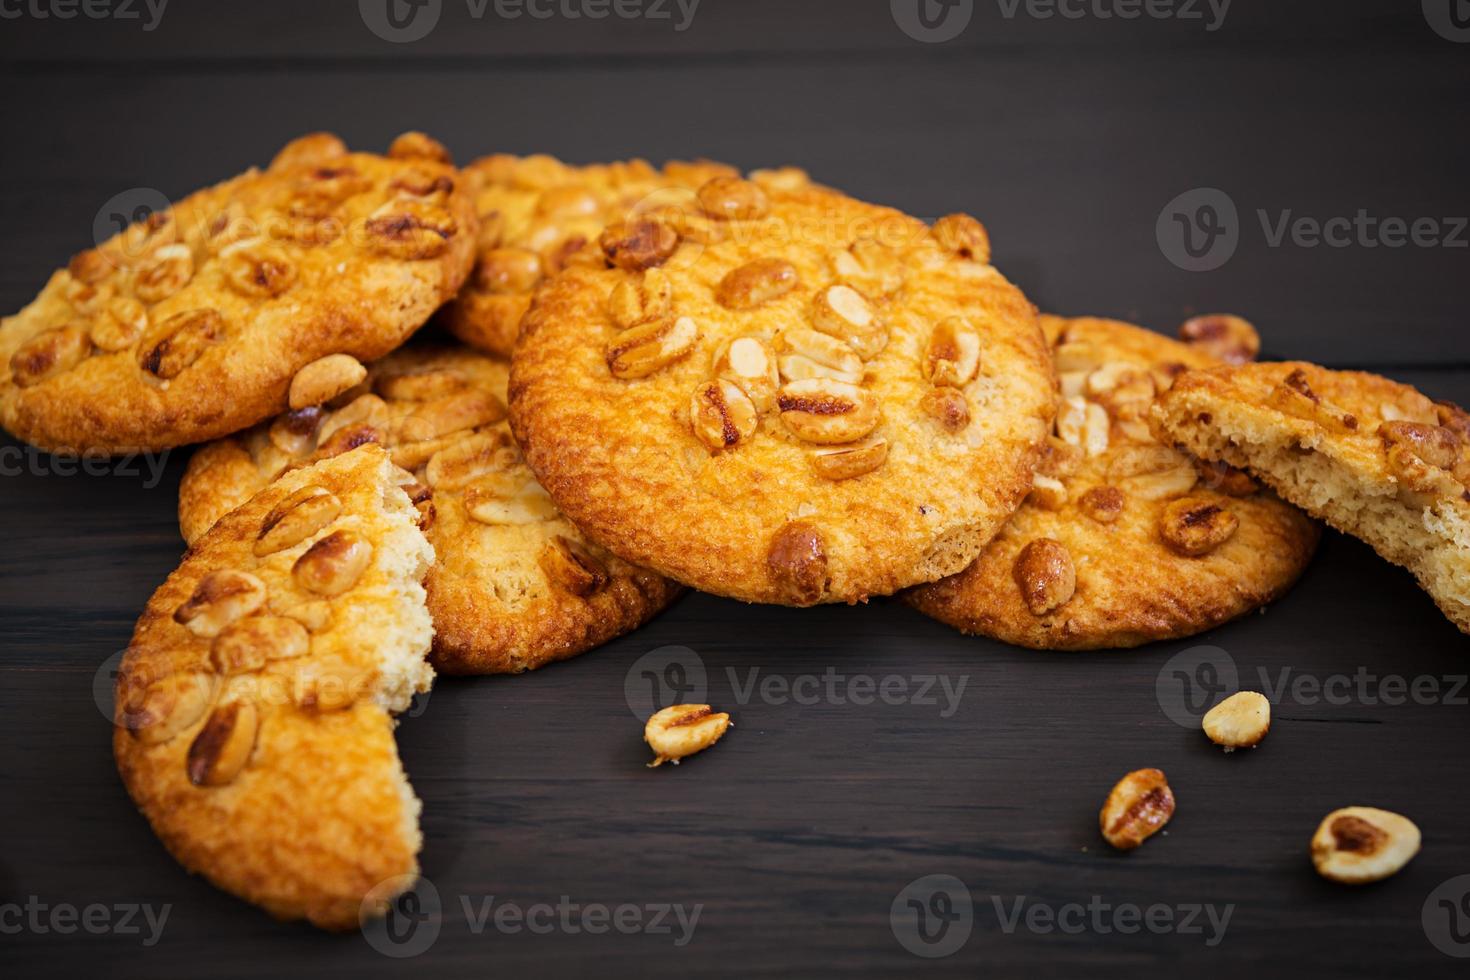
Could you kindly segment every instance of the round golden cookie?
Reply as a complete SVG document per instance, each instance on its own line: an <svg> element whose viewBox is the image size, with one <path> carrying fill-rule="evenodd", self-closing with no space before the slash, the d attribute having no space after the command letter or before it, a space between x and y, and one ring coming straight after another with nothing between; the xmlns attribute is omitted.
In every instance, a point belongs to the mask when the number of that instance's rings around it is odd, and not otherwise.
<svg viewBox="0 0 1470 980"><path fill-rule="evenodd" d="M1026 503L974 564L957 575L907 592L904 600L926 614L962 630L1037 649L1075 650L1128 647L1196 634L1244 614L1280 596L1296 581L1314 552L1319 535L1316 525L1238 471L1202 463L1156 440L1147 420L1155 399L1182 371L1220 364L1205 344L1187 345L1111 319L1044 317L1043 326L1053 343L1063 400L1047 455Z"/></svg>
<svg viewBox="0 0 1470 980"><path fill-rule="evenodd" d="M167 848L186 869L284 919L305 918L327 929L355 928L363 901L380 883L418 873L420 803L408 783L394 741L395 714L407 708L414 694L428 690L434 674L426 660L433 631L420 582L434 558L401 481L409 479L378 447L365 447L293 472L244 503L193 544L180 566L153 595L138 623L118 676L113 751L126 789Z"/></svg>
<svg viewBox="0 0 1470 980"><path fill-rule="evenodd" d="M1435 402L1413 388L1371 373L1331 371L1308 363L1292 362L1224 368L1185 374L1157 408L1157 418L1169 437L1198 454L1249 470L1286 499L1342 531L1364 540L1387 560L1409 569L1457 628L1470 634L1470 419L1470 414L1450 402Z"/></svg>
<svg viewBox="0 0 1470 980"><path fill-rule="evenodd" d="M757 182L721 175L698 188L698 211L643 216L610 225L599 238L604 262L571 268L542 288L525 320L512 368L511 421L531 467L563 512L609 550L693 587L743 600L794 605L863 600L958 571L994 535L1023 498L1055 410L1053 373L1032 305L989 264L985 231L975 219L953 214L930 228L911 217L804 183Z"/></svg>
<svg viewBox="0 0 1470 980"><path fill-rule="evenodd" d="M425 583L436 630L433 661L447 673L516 673L573 656L639 627L673 601L680 591L674 583L623 562L591 544L557 511L519 455L506 421L507 364L467 349L410 345L371 365L362 382L327 405L288 413L248 432L200 448L180 484L179 517L184 538L192 543L223 515L285 470L369 442L380 443L419 481L413 492L424 513L423 525L438 558Z"/></svg>
<svg viewBox="0 0 1470 980"><path fill-rule="evenodd" d="M371 360L396 348L457 291L471 267L477 223L472 201L442 147L420 133L397 138L387 156L351 152L334 136L316 133L287 145L265 171L255 170L189 196L73 258L24 310L0 323L0 422L16 436L46 449L93 453L157 450L217 437L245 428L287 407L288 390L298 372L329 354Z"/></svg>
<svg viewBox="0 0 1470 980"><path fill-rule="evenodd" d="M642 159L574 167L543 154L525 157L497 154L473 162L463 170L472 187L481 225L475 269L462 292L443 312L444 325L469 345L509 358L534 291L546 278L573 264L601 264L598 238L607 223L638 213L671 209L684 212L697 188L714 176L737 175L733 168L709 161L669 162L660 171ZM805 174L789 168L753 174L758 180L779 183L806 182Z"/></svg>

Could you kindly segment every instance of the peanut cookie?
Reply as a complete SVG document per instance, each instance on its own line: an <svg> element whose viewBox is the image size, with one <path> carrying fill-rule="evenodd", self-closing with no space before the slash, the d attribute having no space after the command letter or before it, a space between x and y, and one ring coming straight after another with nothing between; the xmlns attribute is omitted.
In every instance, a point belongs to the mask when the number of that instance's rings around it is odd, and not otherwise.
<svg viewBox="0 0 1470 980"><path fill-rule="evenodd" d="M673 583L617 559L588 542L555 508L522 460L508 429L505 404L508 364L466 349L411 345L376 363L345 392L329 384L315 394L332 393L329 405L307 404L251 431L199 449L183 479L180 494L180 524L186 540L193 542L226 512L270 482L278 473L368 442L381 443L419 482L413 491L438 560L425 582L436 630L434 665L447 673L516 673L576 655L637 628L672 602L680 590Z"/></svg>
<svg viewBox="0 0 1470 980"><path fill-rule="evenodd" d="M1170 437L1196 454L1249 470L1285 498L1342 531L1364 540L1387 560L1407 568L1455 625L1470 634L1470 415L1454 404L1433 401L1414 389L1373 374L1331 371L1311 364L1296 362L1252 365L1185 374L1157 408L1157 418Z"/></svg>
<svg viewBox="0 0 1470 980"><path fill-rule="evenodd" d="M1307 565L1319 536L1316 525L1238 471L1202 463L1157 441L1147 419L1156 397L1182 370L1214 366L1223 347L1200 340L1188 345L1127 324L1104 319L1042 317L1061 379L1062 405L1046 457L1027 502L974 564L956 576L907 592L904 600L924 613L965 631L1032 648L1073 650L1129 647L1203 632L1273 600L1291 586Z"/></svg>
<svg viewBox="0 0 1470 980"><path fill-rule="evenodd" d="M953 214L930 228L910 217L801 182L745 180L722 174L699 186L696 209L642 215L610 225L600 236L601 262L569 268L539 291L526 318L512 368L511 421L529 463L558 506L591 537L622 557L702 590L750 601L798 605L866 599L958 571L974 558L1024 498L1055 410L1054 379L1033 306L990 265L985 229L973 218Z"/></svg>
<svg viewBox="0 0 1470 980"><path fill-rule="evenodd" d="M420 582L434 558L401 481L410 479L377 447L366 447L291 473L225 517L191 547L182 564L152 596L135 632L118 677L114 752L126 788L167 848L185 868L285 919L306 918L325 929L357 926L361 902L381 881L418 873L420 803L406 780L393 737L394 718L434 677L426 658L433 633Z"/></svg>
<svg viewBox="0 0 1470 980"><path fill-rule="evenodd" d="M463 292L444 310L444 324L465 343L498 355L509 357L534 291L544 279L574 264L602 264L598 238L607 223L643 212L681 210L699 186L715 176L736 176L735 169L709 161L671 162L659 171L643 160L573 167L546 155L521 157L499 154L477 160L465 168L481 221L476 266ZM778 183L805 183L805 174L790 168L753 174L759 180Z"/></svg>
<svg viewBox="0 0 1470 980"><path fill-rule="evenodd" d="M366 361L395 349L457 291L472 265L477 221L472 201L441 146L419 133L398 137L386 157L348 151L337 137L317 133L288 144L265 171L254 170L188 197L73 258L23 311L0 324L0 421L16 436L47 449L94 453L158 450L230 434L284 409L296 373L322 357L339 354Z"/></svg>

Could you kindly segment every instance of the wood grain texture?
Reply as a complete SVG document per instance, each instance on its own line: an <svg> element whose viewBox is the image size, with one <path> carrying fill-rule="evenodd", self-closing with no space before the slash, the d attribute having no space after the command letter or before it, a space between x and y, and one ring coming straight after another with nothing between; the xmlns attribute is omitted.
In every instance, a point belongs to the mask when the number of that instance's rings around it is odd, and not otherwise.
<svg viewBox="0 0 1470 980"><path fill-rule="evenodd" d="M172 507L186 452L174 452L160 476L73 475L7 441L0 444L0 928L7 902L173 904L162 937L0 931L0 971L7 976L391 976L422 969L438 976L1091 976L1452 976L1464 970L1427 941L1420 910L1437 884L1470 871L1470 712L1465 641L1408 579L1356 542L1331 534L1299 588L1272 609L1197 639L1112 655L1037 654L963 637L892 602L805 611L752 607L694 594L642 631L584 657L520 679L446 680L398 731L407 769L425 805L423 867L446 907L440 937L424 955L399 964L362 941L279 924L178 870L127 801L108 753L109 724L92 697L98 669L127 642L136 613L181 555ZM1207 36L1168 24L1002 22L983 1L964 40L924 47L896 33L883 3L706 2L688 36L572 23L445 27L419 50L390 49L365 36L351 4L176 5L155 37L136 40L103 24L7 21L0 28L0 123L13 137L0 163L7 231L0 239L0 307L15 310L85 238L98 207L118 190L145 185L175 196L258 161L300 130L332 126L354 145L377 146L409 126L438 134L463 159L494 150L553 152L573 160L705 154L748 166L796 161L826 182L926 216L971 209L989 225L999 264L1047 309L1124 316L1166 329L1194 310L1232 309L1257 321L1270 355L1385 369L1435 395L1470 403L1463 249L1270 249L1257 230L1223 270L1195 275L1168 264L1153 238L1157 213L1175 193L1206 184L1228 189L1243 211L1448 217L1465 210L1467 50L1428 33L1412 4L1238 2L1225 29ZM1261 749L1226 757L1162 711L1155 684L1173 654L1204 643L1225 649L1250 687L1363 674L1438 685L1437 701L1396 705L1287 692ZM713 751L652 772L624 688L639 657L670 644L698 653L712 702L731 712L737 726ZM1398 877L1362 890L1331 887L1312 872L1306 844L1321 815L1358 802L1403 811L1424 829L1424 852ZM1235 905L1219 945L1200 935L1006 932L993 905L1040 901ZM676 947L673 934L474 932L459 903L700 904L692 941ZM888 910L902 887L929 873L960 877L974 898L973 934L953 957L921 961L896 941ZM1168 772L1180 805L1168 832L1126 857L1105 850L1095 812L1116 777L1145 764ZM782 690L827 675L965 680L958 704L798 702Z"/></svg>

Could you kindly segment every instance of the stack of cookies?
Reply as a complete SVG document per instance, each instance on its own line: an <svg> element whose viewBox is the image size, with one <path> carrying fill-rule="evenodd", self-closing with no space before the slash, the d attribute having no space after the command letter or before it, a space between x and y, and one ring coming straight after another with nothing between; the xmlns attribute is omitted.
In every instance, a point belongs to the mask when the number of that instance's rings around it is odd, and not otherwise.
<svg viewBox="0 0 1470 980"><path fill-rule="evenodd" d="M1309 563L1322 517L1411 569L1459 627L1470 632L1470 416L1384 379L1295 364L1253 364L1260 340L1245 320L1217 315L1187 322L1178 341L1117 321L1043 316L993 267L984 226L962 213L929 224L814 184L798 169L740 172L711 162L571 167L547 157L492 156L458 170L434 140L411 132L379 157L320 133L290 143L270 165L199 192L72 259L25 310L0 325L0 421L15 435L47 450L102 454L200 444L181 486L178 518L190 551L144 610L120 676L115 753L129 791L182 864L280 916L350 928L381 883L417 873L418 806L395 752L392 717L440 673L518 673L579 654L642 625L689 587L750 602L806 606L891 595L962 630L1042 650L1128 647L1202 632L1281 597ZM409 339L437 315L440 337Z"/></svg>

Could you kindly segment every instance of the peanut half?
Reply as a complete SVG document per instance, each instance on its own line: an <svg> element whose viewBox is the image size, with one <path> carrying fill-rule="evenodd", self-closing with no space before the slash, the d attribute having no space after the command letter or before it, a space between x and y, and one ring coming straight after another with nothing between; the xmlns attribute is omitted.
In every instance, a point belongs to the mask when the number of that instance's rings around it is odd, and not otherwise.
<svg viewBox="0 0 1470 980"><path fill-rule="evenodd" d="M1203 731L1215 743L1224 747L1226 752L1239 748L1252 748L1259 744L1269 730L1271 718L1270 703L1265 696L1257 692L1241 691L1222 701L1205 714L1202 720Z"/></svg>
<svg viewBox="0 0 1470 980"><path fill-rule="evenodd" d="M1422 835L1415 824L1403 816L1387 811L1369 807L1351 806L1331 812L1320 824L1311 841L1312 860L1319 874L1332 881L1347 884L1365 884L1381 880L1398 872L1419 852Z"/></svg>
<svg viewBox="0 0 1470 980"><path fill-rule="evenodd" d="M709 704L681 704L662 709L649 718L645 726L644 738L655 754L655 760L649 764L650 769L668 761L678 764L681 759L706 749L718 741L730 726L730 716L726 713L714 713Z"/></svg>
<svg viewBox="0 0 1470 980"><path fill-rule="evenodd" d="M1171 818L1175 810L1175 799L1164 773L1157 769L1149 768L1134 771L1124 776L1113 788L1099 814L1100 828L1103 836L1113 847L1125 851L1135 849L1164 826Z"/></svg>

